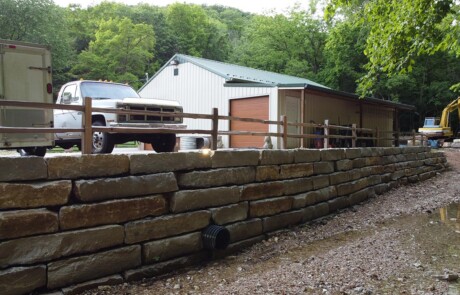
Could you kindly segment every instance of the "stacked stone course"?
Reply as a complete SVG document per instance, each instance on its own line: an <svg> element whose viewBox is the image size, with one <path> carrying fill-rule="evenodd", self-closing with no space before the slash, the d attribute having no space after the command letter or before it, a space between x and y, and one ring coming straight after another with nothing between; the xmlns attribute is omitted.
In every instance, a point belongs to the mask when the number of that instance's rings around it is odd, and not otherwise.
<svg viewBox="0 0 460 295"><path fill-rule="evenodd" d="M315 150L302 149L290 150L221 150L208 155L197 153L143 154L129 155L94 155L42 158L34 157L14 158L0 157L0 281L0 294L18 294L55 292L59 294L74 294L100 285L113 284L154 276L212 258L224 256L261 241L274 231L316 219L354 205L401 185L429 179L446 168L446 160L443 154L424 147L404 148L371 148ZM210 251L203 248L201 231L211 224L223 225L230 231L230 244L227 249Z"/></svg>

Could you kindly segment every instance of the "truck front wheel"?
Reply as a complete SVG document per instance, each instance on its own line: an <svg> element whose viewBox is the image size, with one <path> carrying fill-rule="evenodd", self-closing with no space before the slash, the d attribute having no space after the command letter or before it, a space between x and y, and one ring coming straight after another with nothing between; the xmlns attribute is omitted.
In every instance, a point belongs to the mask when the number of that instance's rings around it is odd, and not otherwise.
<svg viewBox="0 0 460 295"><path fill-rule="evenodd" d="M150 143L151 143L153 148L155 152L159 153L168 152L173 152L176 144L176 135L174 134L155 134L152 139Z"/></svg>
<svg viewBox="0 0 460 295"><path fill-rule="evenodd" d="M93 132L92 145L92 153L95 154L103 154L110 153L112 152L114 148L114 144L108 133L102 132ZM105 126L105 124L99 121L96 121L91 125L96 126Z"/></svg>

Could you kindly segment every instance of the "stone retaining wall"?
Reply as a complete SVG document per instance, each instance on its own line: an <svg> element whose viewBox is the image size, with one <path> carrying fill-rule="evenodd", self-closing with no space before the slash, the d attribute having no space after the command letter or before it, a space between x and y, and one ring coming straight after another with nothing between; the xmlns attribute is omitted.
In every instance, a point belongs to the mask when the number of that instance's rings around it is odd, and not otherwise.
<svg viewBox="0 0 460 295"><path fill-rule="evenodd" d="M0 294L24 294L32 291L74 294L99 285L114 284L153 276L203 261L212 257L220 257L241 249L264 239L267 233L321 217L363 201L397 186L428 179L445 168L446 160L443 154L423 147L402 148L379 148L312 150L264 150L218 151L210 155L190 153L115 155L96 155L40 158L36 157L0 158L0 270ZM224 250L206 251L203 247L201 231L211 224L223 225L230 231L230 246Z"/></svg>

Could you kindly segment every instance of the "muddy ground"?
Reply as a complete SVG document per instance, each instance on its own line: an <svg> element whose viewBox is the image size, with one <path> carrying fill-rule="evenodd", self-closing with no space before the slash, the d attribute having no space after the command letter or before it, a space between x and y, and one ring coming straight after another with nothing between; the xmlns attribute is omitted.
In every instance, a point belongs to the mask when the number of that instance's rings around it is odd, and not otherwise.
<svg viewBox="0 0 460 295"><path fill-rule="evenodd" d="M114 286L103 286L83 294L96 294L460 294L460 284L457 278L460 270L460 210L457 205L439 209L453 203L460 203L460 176L460 150L444 149L451 169L427 181L399 188L335 215L279 233L269 239L233 256L157 278Z"/></svg>

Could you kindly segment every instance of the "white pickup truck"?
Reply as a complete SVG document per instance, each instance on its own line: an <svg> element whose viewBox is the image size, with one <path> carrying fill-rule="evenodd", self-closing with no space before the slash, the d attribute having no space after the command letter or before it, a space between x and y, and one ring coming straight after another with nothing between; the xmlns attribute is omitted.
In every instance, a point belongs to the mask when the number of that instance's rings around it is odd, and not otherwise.
<svg viewBox="0 0 460 295"><path fill-rule="evenodd" d="M141 98L135 90L128 85L124 84L98 81L81 80L67 83L60 89L56 104L82 105L85 97L92 97L92 107L105 108L116 108L126 110L180 113L184 111L177 101L145 98ZM111 153L115 144L131 141L138 141L152 144L153 149L157 152L173 152L176 144L176 135L172 133L161 134L147 133L134 134L130 133L112 133L94 132L92 143L92 153ZM187 126L182 124L183 120L181 117L176 117L153 115L119 115L111 113L104 113L92 112L92 126L122 127L139 127L183 129ZM67 110L54 110L54 127L59 128L81 128L83 117L82 112ZM55 145L68 149L75 145L81 148L81 132L55 133Z"/></svg>

